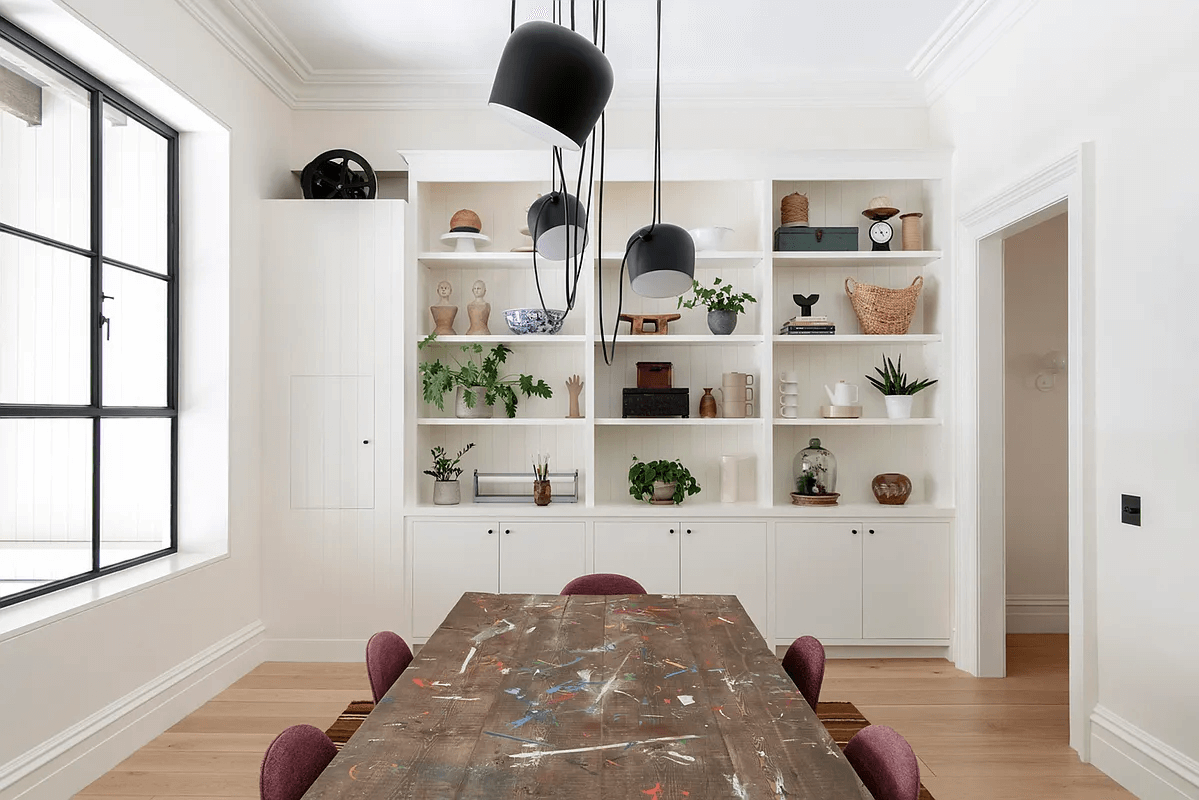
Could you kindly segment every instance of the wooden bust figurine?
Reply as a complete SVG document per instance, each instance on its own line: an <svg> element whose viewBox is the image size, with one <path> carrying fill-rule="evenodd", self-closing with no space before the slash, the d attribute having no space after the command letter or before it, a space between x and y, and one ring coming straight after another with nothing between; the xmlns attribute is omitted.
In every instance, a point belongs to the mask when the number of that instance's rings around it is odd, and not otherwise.
<svg viewBox="0 0 1199 800"><path fill-rule="evenodd" d="M476 280L472 287L473 300L468 304L468 313L470 325L466 335L491 335L488 326L489 316L491 308L490 304L484 300L486 289L485 283L481 280Z"/></svg>
<svg viewBox="0 0 1199 800"><path fill-rule="evenodd" d="M452 286L449 281L443 280L437 284L437 294L439 299L436 305L431 306L430 310L435 324L434 335L456 335L453 325L458 309L455 305L450 304L449 300L452 294Z"/></svg>

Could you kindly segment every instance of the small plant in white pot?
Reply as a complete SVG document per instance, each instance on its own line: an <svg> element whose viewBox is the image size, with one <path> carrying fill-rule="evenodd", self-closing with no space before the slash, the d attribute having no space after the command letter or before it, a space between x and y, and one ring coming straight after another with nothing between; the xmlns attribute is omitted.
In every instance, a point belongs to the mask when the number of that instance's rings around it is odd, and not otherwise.
<svg viewBox="0 0 1199 800"><path fill-rule="evenodd" d="M885 397L888 419L907 419L911 417L913 396L918 392L936 383L936 379L915 380L909 383L906 374L902 370L902 356L894 363L885 355L883 368L875 368L882 380L869 375L865 376Z"/></svg>
<svg viewBox="0 0 1199 800"><path fill-rule="evenodd" d="M712 333L718 335L730 335L736 327L739 314L745 313L745 304L757 302L753 296L747 293L735 293L731 284L723 282L720 277L716 277L711 288L702 286L698 281L693 281L693 296L685 301L680 296L676 307L691 309L701 305L708 308L708 326Z"/></svg>
<svg viewBox="0 0 1199 800"><path fill-rule="evenodd" d="M464 469L459 465L462 457L476 445L472 442L468 444L454 456L450 457L442 446L433 447L430 451L433 457L433 469L423 471L434 478L433 502L437 505L454 505L460 503L461 495L460 484L458 479Z"/></svg>
<svg viewBox="0 0 1199 800"><path fill-rule="evenodd" d="M686 497L696 494L702 489L689 471L678 459L673 461L659 460L645 462L641 461L634 455L632 464L628 473L630 495L638 500L660 505L681 504Z"/></svg>

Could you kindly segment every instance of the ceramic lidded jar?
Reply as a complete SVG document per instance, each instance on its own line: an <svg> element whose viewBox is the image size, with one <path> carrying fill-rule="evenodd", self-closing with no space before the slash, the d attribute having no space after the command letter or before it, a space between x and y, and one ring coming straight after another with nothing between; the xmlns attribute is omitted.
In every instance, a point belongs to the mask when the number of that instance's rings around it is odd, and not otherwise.
<svg viewBox="0 0 1199 800"><path fill-rule="evenodd" d="M837 463L835 456L822 446L819 438L811 438L808 447L798 452L794 460L793 467L796 488L795 493L799 495L823 495L836 493Z"/></svg>

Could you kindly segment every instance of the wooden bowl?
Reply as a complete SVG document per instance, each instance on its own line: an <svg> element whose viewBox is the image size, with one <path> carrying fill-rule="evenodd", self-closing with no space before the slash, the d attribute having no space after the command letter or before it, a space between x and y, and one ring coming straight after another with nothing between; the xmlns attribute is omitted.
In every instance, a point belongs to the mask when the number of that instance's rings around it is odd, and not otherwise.
<svg viewBox="0 0 1199 800"><path fill-rule="evenodd" d="M800 495L796 493L791 493L790 495L793 505L800 506L816 507L825 506L836 506L840 493L832 493L821 495Z"/></svg>

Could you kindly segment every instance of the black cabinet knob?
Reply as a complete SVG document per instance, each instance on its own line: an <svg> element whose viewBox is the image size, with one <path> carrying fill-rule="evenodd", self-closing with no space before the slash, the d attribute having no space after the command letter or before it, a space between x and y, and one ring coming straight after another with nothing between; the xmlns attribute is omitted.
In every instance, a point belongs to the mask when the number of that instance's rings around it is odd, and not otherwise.
<svg viewBox="0 0 1199 800"><path fill-rule="evenodd" d="M691 529L686 529L685 533L688 535L689 535L692 533Z"/></svg>
<svg viewBox="0 0 1199 800"><path fill-rule="evenodd" d="M858 530L856 529L852 529L852 534L856 535L858 534Z"/></svg>
<svg viewBox="0 0 1199 800"><path fill-rule="evenodd" d="M670 529L669 532L669 534L673 535L675 532L675 530L674 529Z"/></svg>
<svg viewBox="0 0 1199 800"><path fill-rule="evenodd" d="M869 529L868 533L871 535L874 535L875 533L876 532L872 529Z"/></svg>
<svg viewBox="0 0 1199 800"><path fill-rule="evenodd" d="M494 529L488 529L487 531L488 535L493 535L494 533Z"/></svg>
<svg viewBox="0 0 1199 800"><path fill-rule="evenodd" d="M511 532L510 529L505 529L504 533L506 534L504 535L510 535Z"/></svg>

